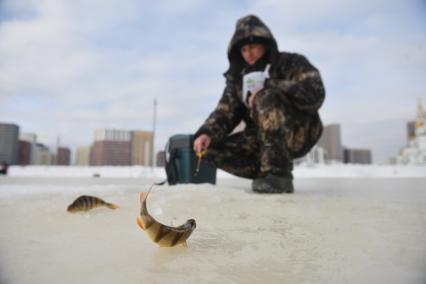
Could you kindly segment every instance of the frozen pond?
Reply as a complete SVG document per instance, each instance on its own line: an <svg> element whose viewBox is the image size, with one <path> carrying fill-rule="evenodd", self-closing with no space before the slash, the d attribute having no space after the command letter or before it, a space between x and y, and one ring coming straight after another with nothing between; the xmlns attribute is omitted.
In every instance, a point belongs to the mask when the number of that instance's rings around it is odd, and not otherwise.
<svg viewBox="0 0 426 284"><path fill-rule="evenodd" d="M165 224L180 225L189 218L196 218L197 228L188 241L188 247L158 248L137 226L135 221L140 209L138 191L147 190L154 178L41 178L3 177L0 181L0 284L69 283L361 283L426 283L426 178L303 178L295 180L296 193L292 195L260 195L249 192L249 181L241 179L220 179L217 186L199 185L157 186L148 199L148 207L152 215ZM121 206L115 211L104 208L95 209L87 213L69 214L65 208L81 194L91 194Z"/></svg>

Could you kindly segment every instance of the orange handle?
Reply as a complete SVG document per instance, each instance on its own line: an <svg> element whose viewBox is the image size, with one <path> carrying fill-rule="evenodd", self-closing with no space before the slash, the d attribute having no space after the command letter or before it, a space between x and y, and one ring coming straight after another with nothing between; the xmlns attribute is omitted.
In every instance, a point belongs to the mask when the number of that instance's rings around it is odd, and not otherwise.
<svg viewBox="0 0 426 284"><path fill-rule="evenodd" d="M198 158L196 169L194 175L195 176L197 176L199 172L202 158L205 155L206 151L207 150L202 150L204 151L196 152L196 155Z"/></svg>

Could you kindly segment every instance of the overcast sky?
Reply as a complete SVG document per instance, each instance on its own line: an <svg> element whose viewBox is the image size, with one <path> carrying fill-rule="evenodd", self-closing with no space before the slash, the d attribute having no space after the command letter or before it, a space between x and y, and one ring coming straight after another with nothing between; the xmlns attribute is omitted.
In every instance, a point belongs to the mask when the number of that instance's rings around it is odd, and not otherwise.
<svg viewBox="0 0 426 284"><path fill-rule="evenodd" d="M415 118L418 98L426 99L426 0L319 1L309 0L213 1L186 0L182 1L98 0L0 0L0 122L18 123L21 132L37 133L39 142L54 146L59 135L62 145L73 148L89 145L93 141L94 129L107 128L153 130L153 99L158 100L156 150L163 149L169 135L195 132L218 102L224 87L223 73L228 67L226 49L237 19L248 14L256 14L269 26L277 40L280 50L304 54L320 71L326 88L326 100L320 112L324 124L337 123L341 124L343 145L350 148L371 148L375 163L397 153L406 143L406 122Z"/></svg>

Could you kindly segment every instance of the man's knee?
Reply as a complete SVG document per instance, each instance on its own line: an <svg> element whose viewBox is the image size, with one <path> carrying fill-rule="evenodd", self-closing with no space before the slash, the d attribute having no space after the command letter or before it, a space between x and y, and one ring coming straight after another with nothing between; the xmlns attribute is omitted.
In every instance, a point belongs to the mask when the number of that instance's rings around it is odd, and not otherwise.
<svg viewBox="0 0 426 284"><path fill-rule="evenodd" d="M257 124L260 130L266 130L275 131L279 130L284 127L288 117L288 114L286 110L286 106L281 103L277 97L278 94L271 92L264 92L260 94L258 99L256 95L254 108L252 111L252 117Z"/></svg>
<svg viewBox="0 0 426 284"><path fill-rule="evenodd" d="M266 89L259 92L255 97L253 103L254 103L254 107L260 110L264 108L276 107L281 106L281 101L278 93L272 90Z"/></svg>

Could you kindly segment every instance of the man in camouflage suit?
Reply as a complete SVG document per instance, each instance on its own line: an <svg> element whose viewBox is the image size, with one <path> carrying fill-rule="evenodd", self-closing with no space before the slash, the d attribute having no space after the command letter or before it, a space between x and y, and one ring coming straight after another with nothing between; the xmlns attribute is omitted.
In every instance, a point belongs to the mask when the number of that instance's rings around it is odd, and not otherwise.
<svg viewBox="0 0 426 284"><path fill-rule="evenodd" d="M238 176L253 179L252 188L254 192L271 193L293 192L292 173L294 158L302 157L314 146L322 132L322 125L318 111L323 102L325 94L319 71L302 55L278 51L277 43L269 29L257 16L249 15L238 20L235 31L228 48L228 58L231 65L224 75L226 79L226 88L216 108L195 134L194 149L197 153L206 150L205 159L217 167ZM248 96L247 100L243 101L243 76L249 73L264 70L270 75L265 81L262 89ZM242 132L232 133L233 129L242 121L247 125Z"/></svg>

